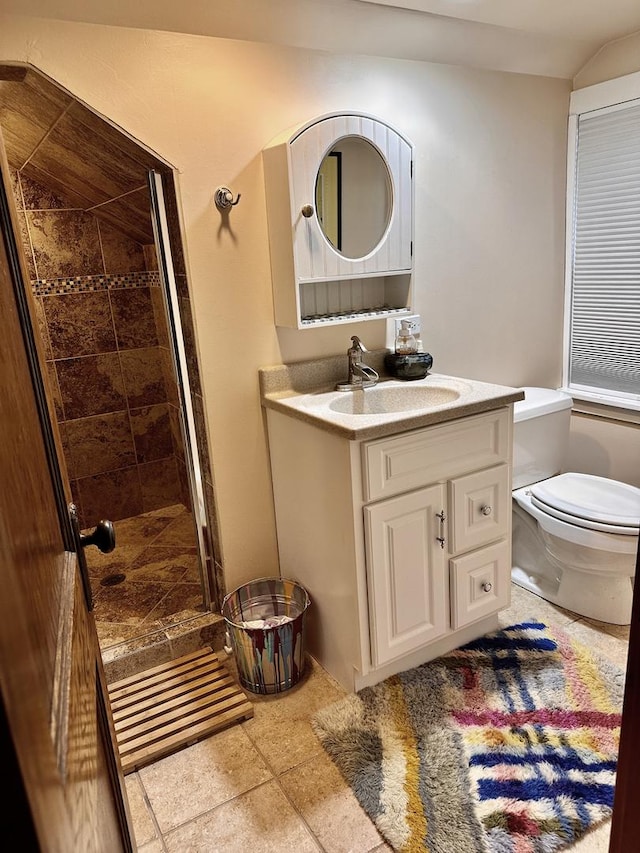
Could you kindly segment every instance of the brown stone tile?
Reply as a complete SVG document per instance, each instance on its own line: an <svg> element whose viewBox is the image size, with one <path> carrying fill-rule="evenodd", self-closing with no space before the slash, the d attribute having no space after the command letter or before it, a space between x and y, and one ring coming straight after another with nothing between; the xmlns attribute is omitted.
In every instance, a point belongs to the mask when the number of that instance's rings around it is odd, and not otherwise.
<svg viewBox="0 0 640 853"><path fill-rule="evenodd" d="M175 457L138 465L142 493L144 512L180 502L181 493Z"/></svg>
<svg viewBox="0 0 640 853"><path fill-rule="evenodd" d="M94 547L85 548L85 553L89 574L92 579L99 581L106 576L116 573L127 573L131 564L141 552L144 546L140 545L122 545L119 541L119 534L118 524L117 520L114 524L116 539L116 546L111 553L103 553Z"/></svg>
<svg viewBox="0 0 640 853"><path fill-rule="evenodd" d="M215 494L212 483L205 480L204 489L207 517L209 524L209 530L215 563L222 564L222 558L216 505Z"/></svg>
<svg viewBox="0 0 640 853"><path fill-rule="evenodd" d="M70 358L86 355L108 353L117 349L108 291L97 292L73 293L43 297L43 305L54 358Z"/></svg>
<svg viewBox="0 0 640 853"><path fill-rule="evenodd" d="M159 581L175 583L181 581L198 582L198 556L194 541L190 546L178 545L150 545L142 550L129 566L129 576L131 580L142 581Z"/></svg>
<svg viewBox="0 0 640 853"><path fill-rule="evenodd" d="M179 582L172 586L165 597L156 605L147 618L155 622L165 619L173 619L177 613L195 612L203 609L203 595L201 586L199 581L189 583Z"/></svg>
<svg viewBox="0 0 640 853"><path fill-rule="evenodd" d="M121 231L109 224L98 220L98 225L100 236L105 272L112 275L146 270L143 246L132 239Z"/></svg>
<svg viewBox="0 0 640 853"><path fill-rule="evenodd" d="M58 459L66 469L66 471L70 481L74 479L75 475L73 461L68 440L66 425L66 423L62 422L56 424L59 441ZM60 460L60 454L62 454L62 459Z"/></svg>
<svg viewBox="0 0 640 853"><path fill-rule="evenodd" d="M127 398L131 408L137 408L165 402L167 398L159 347L149 347L138 349L122 351L120 357Z"/></svg>
<svg viewBox="0 0 640 853"><path fill-rule="evenodd" d="M160 287L153 286L149 288L153 310L157 340L159 345L169 349L169 334L163 295Z"/></svg>
<svg viewBox="0 0 640 853"><path fill-rule="evenodd" d="M180 404L180 398L173 360L170 350L161 346L159 349L159 356L166 394L166 401L178 408Z"/></svg>
<svg viewBox="0 0 640 853"><path fill-rule="evenodd" d="M177 274L175 277L178 296L183 299L190 300L190 295L187 276L183 274Z"/></svg>
<svg viewBox="0 0 640 853"><path fill-rule="evenodd" d="M183 247L180 220L175 183L175 178L173 173L163 172L162 179L170 245L174 269L176 276L182 276L186 275L186 268Z"/></svg>
<svg viewBox="0 0 640 853"><path fill-rule="evenodd" d="M100 355L66 359L55 361L65 415L68 420L115 411L122 411L126 409L126 400L120 363L117 352Z"/></svg>
<svg viewBox="0 0 640 853"><path fill-rule="evenodd" d="M123 350L155 346L158 344L158 340L151 296L149 287L125 289L114 289L109 292L118 347Z"/></svg>
<svg viewBox="0 0 640 853"><path fill-rule="evenodd" d="M192 402L197 441L197 447L200 463L203 478L209 482L213 481L210 462L207 435L206 418L203 398L200 395L192 394Z"/></svg>
<svg viewBox="0 0 640 853"><path fill-rule="evenodd" d="M131 410L131 426L135 443L136 458L139 463L148 462L173 456L173 445L168 408L168 404L164 403L148 407Z"/></svg>
<svg viewBox="0 0 640 853"><path fill-rule="evenodd" d="M121 545L129 547L137 547L139 551L153 543L162 532L177 516L143 515L137 515L132 517L120 520L116 526L117 542Z"/></svg>
<svg viewBox="0 0 640 853"><path fill-rule="evenodd" d="M47 325L42 298L34 296L32 302L36 323L35 333L39 335L42 345L45 359L52 360L53 356Z"/></svg>
<svg viewBox="0 0 640 853"><path fill-rule="evenodd" d="M197 540L193 517L191 513L186 512L173 519L155 539L153 543L153 547L164 546L176 546L197 547Z"/></svg>
<svg viewBox="0 0 640 853"><path fill-rule="evenodd" d="M158 270L158 263L156 247L154 243L149 244L142 245L145 261L145 267L147 271L154 271Z"/></svg>
<svg viewBox="0 0 640 853"><path fill-rule="evenodd" d="M17 213L19 232L19 237L26 263L27 274L30 281L37 279L37 272L34 260L26 215L23 210L18 210Z"/></svg>
<svg viewBox="0 0 640 853"><path fill-rule="evenodd" d="M21 212L24 208L24 203L21 189L19 173L17 169L11 166L8 168L11 190L15 203L16 209Z"/></svg>
<svg viewBox="0 0 640 853"><path fill-rule="evenodd" d="M46 374L44 378L45 382L45 387L48 394L53 405L56 418L60 421L64 419L64 413L61 392L56 369L55 362L51 361L46 361Z"/></svg>
<svg viewBox="0 0 640 853"><path fill-rule="evenodd" d="M179 409L173 405L169 405L168 408L173 448L173 453L183 461L185 457L184 444L182 434Z"/></svg>
<svg viewBox="0 0 640 853"><path fill-rule="evenodd" d="M190 512L192 509L191 487L185 462L181 457L176 457L176 462L178 473L178 478L180 486L181 498L182 502Z"/></svg>
<svg viewBox="0 0 640 853"><path fill-rule="evenodd" d="M73 420L66 422L67 431L76 477L84 477L130 466L135 463L136 457L129 419L127 412L121 411Z"/></svg>
<svg viewBox="0 0 640 853"><path fill-rule="evenodd" d="M65 211L26 211L27 219L33 247L39 278L53 278L100 274L104 272L95 216L79 210Z"/></svg>
<svg viewBox="0 0 640 853"><path fill-rule="evenodd" d="M128 625L139 626L169 590L169 585L161 583L144 583L132 582L128 577L125 581L115 586L100 586L94 597L94 618L100 622L122 623Z"/></svg>
<svg viewBox="0 0 640 853"><path fill-rule="evenodd" d="M65 199L38 181L22 172L20 173L20 181L24 203L24 209L41 211L50 210L58 210L70 207Z"/></svg>
<svg viewBox="0 0 640 853"><path fill-rule="evenodd" d="M186 299L178 299L179 304L181 325L187 363L190 387L192 394L202 395L201 385L199 372L196 340L195 331L191 309L191 301Z"/></svg>
<svg viewBox="0 0 640 853"><path fill-rule="evenodd" d="M114 521L136 515L142 511L142 495L137 471L135 467L103 473L77 480L83 509L84 519L84 525L88 527L94 526L102 519L108 519Z"/></svg>

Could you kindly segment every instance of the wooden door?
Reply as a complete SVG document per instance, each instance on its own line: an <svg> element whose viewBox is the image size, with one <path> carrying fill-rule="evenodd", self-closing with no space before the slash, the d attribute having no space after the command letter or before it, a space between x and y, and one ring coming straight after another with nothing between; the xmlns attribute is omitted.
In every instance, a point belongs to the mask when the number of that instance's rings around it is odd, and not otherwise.
<svg viewBox="0 0 640 853"><path fill-rule="evenodd" d="M38 360L38 345L33 329L22 254L16 244L17 220L9 188L8 170L0 136L0 223L3 229L0 244L0 570L0 731L8 774L10 805L5 810L3 829L17 850L59 851L63 853L115 853L135 850L130 830L123 775L117 754L98 640L74 547L74 536L66 506L70 495L66 474L59 468L56 453L56 428L50 416Z"/></svg>

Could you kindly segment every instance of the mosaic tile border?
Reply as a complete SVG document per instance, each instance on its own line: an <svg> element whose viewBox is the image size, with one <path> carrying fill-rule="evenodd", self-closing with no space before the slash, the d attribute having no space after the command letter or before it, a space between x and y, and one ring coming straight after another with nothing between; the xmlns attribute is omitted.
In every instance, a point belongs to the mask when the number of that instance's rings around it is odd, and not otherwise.
<svg viewBox="0 0 640 853"><path fill-rule="evenodd" d="M63 295L73 293L82 293L116 289L143 287L160 287L160 276L158 271L144 271L115 275L97 275L79 276L71 278L45 279L35 280L31 282L33 292L35 296Z"/></svg>

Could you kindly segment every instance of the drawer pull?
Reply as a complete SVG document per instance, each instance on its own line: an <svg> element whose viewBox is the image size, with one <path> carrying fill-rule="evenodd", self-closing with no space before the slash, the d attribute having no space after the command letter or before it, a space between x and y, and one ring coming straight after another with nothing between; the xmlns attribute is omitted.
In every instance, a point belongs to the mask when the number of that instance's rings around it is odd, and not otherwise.
<svg viewBox="0 0 640 853"><path fill-rule="evenodd" d="M492 511L492 507L489 505L485 505L481 507L481 511L482 515L487 516L491 515Z"/></svg>
<svg viewBox="0 0 640 853"><path fill-rule="evenodd" d="M487 593L491 592L492 588L492 584L487 581L482 584L482 590L486 593Z"/></svg>
<svg viewBox="0 0 640 853"><path fill-rule="evenodd" d="M444 526L446 519L445 514L443 509L440 513L436 513L436 517L440 520L440 536L435 537L439 543L441 548L444 549L445 545Z"/></svg>

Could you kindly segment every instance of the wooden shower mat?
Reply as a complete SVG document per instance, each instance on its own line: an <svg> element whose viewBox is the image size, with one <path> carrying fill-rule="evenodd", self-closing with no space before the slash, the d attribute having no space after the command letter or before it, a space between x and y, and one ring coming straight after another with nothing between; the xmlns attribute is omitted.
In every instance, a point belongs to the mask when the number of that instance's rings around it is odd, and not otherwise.
<svg viewBox="0 0 640 853"><path fill-rule="evenodd" d="M222 729L253 716L253 707L217 655L209 649L203 649L113 683L108 688L115 726L117 744L124 773L127 774L196 742Z"/></svg>

